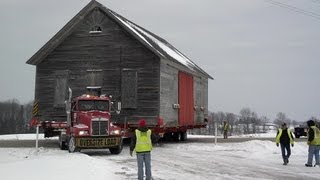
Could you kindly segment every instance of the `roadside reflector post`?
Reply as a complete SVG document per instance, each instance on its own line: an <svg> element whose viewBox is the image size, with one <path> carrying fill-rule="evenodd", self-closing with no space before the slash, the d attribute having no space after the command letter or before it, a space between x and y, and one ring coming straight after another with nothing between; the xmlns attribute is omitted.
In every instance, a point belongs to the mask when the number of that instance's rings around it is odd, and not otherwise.
<svg viewBox="0 0 320 180"><path fill-rule="evenodd" d="M33 116L31 124L32 126L35 125L36 125L36 152L37 154L39 150L38 147L38 143L39 133L39 129L40 123L39 125L38 120L37 118L39 114L39 104L37 100L35 100L33 104L33 110L32 112Z"/></svg>
<svg viewBox="0 0 320 180"><path fill-rule="evenodd" d="M36 150L37 154L39 150L38 148L38 144L39 132L39 124L37 124L36 129Z"/></svg>
<svg viewBox="0 0 320 180"><path fill-rule="evenodd" d="M215 123L215 146L217 143L217 123Z"/></svg>

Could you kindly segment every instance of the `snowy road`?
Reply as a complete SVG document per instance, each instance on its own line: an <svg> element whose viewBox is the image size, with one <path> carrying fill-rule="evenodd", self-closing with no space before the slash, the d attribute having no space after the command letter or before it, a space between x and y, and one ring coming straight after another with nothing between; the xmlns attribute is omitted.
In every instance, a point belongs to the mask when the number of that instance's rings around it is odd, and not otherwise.
<svg viewBox="0 0 320 180"><path fill-rule="evenodd" d="M225 180L281 179L309 179L307 180L320 179L320 167L313 167L309 168L304 166L307 159L307 146L305 142L297 142L292 149L292 154L289 165L286 166L282 165L281 154L280 148L275 146L275 142L264 140L255 140L238 143L219 143L216 145L213 143L206 143L195 141L198 137L192 136L188 142L164 143L155 146L152 152L152 169L154 180L168 180L193 179ZM86 179L104 180L108 179L112 180L117 179L137 179L136 157L129 157L129 148L127 144L120 155L112 155L108 150L84 150L79 153L75 153L71 154L66 151L62 151L57 148L47 147L41 147L40 152L36 153L34 148L0 148L0 169L1 179L6 180L18 180L22 179L31 180L42 180L45 176L47 180L66 179L88 180ZM15 173L18 168L20 173Z"/></svg>
<svg viewBox="0 0 320 180"><path fill-rule="evenodd" d="M290 162L288 166L282 165L280 149L276 147L274 143L270 141L248 141L250 142L217 145L211 144L212 145L197 143L179 143L163 144L154 148L152 155L153 178L161 180L162 179L230 179L234 180L245 179L295 179L299 180L304 179L319 179L320 173L320 167L308 168L304 166L307 156L307 146L302 143L297 143L293 150L293 154ZM86 152L92 157L113 161L117 164L122 164L119 168L122 171L117 172L127 179L135 179L136 175L136 163L135 158L129 156L129 147L125 147L121 156L109 156L104 153L101 154L93 152ZM295 149L300 150L295 154Z"/></svg>

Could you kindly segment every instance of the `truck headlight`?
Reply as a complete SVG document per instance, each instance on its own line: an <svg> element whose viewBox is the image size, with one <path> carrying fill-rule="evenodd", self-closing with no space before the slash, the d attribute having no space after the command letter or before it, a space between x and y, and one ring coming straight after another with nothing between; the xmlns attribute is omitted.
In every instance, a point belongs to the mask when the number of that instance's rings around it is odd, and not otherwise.
<svg viewBox="0 0 320 180"><path fill-rule="evenodd" d="M120 134L120 130L115 130L111 132L113 133L111 134L115 135L119 135Z"/></svg>
<svg viewBox="0 0 320 180"><path fill-rule="evenodd" d="M86 131L79 131L79 135L88 135L88 131L84 130Z"/></svg>

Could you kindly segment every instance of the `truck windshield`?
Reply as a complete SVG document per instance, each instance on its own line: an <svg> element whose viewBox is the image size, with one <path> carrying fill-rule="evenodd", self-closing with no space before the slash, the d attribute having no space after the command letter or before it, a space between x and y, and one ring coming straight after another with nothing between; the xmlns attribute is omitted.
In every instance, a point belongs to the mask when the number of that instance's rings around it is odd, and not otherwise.
<svg viewBox="0 0 320 180"><path fill-rule="evenodd" d="M88 111L95 110L104 111L108 111L109 109L109 101L95 100L82 100L78 102L78 106L80 111Z"/></svg>

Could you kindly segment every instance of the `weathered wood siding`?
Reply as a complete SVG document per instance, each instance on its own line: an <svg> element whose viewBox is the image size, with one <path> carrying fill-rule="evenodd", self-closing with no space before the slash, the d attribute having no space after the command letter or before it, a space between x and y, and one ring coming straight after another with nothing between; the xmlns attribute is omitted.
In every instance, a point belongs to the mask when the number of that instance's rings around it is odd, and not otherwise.
<svg viewBox="0 0 320 180"><path fill-rule="evenodd" d="M203 124L204 120L204 118L207 118L208 116L208 79L203 77L198 76L194 76L194 92L195 104L195 112L194 116L195 124Z"/></svg>
<svg viewBox="0 0 320 180"><path fill-rule="evenodd" d="M164 60L161 64L160 79L160 95L161 93L160 100L160 116L168 126L177 126L178 124L178 109L173 109L173 104L178 104L178 74L179 70L176 68L167 64Z"/></svg>
<svg viewBox="0 0 320 180"><path fill-rule="evenodd" d="M102 86L102 94L113 95L115 100L121 100L121 94L129 91L122 89L122 74L126 74L124 71L130 70L136 72L136 89L137 97L136 102L129 103L136 103L134 108L122 110L121 116L116 119L126 119L129 121L135 121L139 118L145 118L148 120L153 120L159 116L160 69L160 62L159 58L129 34L113 20L109 18L105 13L96 8L86 17L83 20L72 34L67 38L36 67L36 90L35 97L39 102L40 112L42 120L65 120L65 110L63 105L59 104L59 97L61 101L61 95L57 95L56 92L61 87L61 92L67 99L67 91L64 87L71 87L73 91L73 96L78 96L84 94L87 86ZM98 25L102 28L102 33L89 33L92 27ZM100 72L93 75L89 73ZM93 76L100 76L92 79ZM132 107L132 104L128 106Z"/></svg>

